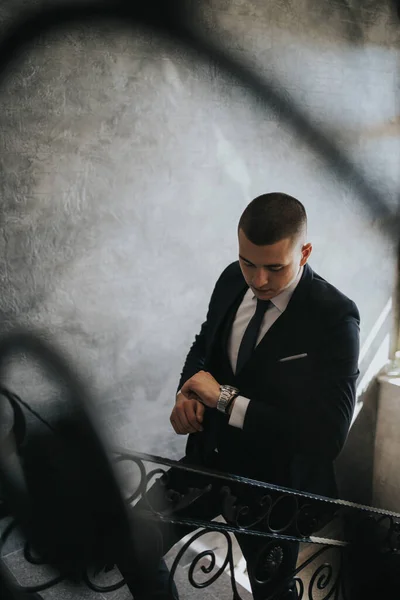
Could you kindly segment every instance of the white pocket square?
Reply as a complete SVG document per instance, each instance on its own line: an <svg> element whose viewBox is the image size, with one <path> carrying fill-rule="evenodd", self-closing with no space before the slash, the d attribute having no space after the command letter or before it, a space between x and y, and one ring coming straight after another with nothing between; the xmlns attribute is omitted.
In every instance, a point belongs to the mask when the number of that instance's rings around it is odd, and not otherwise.
<svg viewBox="0 0 400 600"><path fill-rule="evenodd" d="M307 357L309 355L306 353L301 353L303 354L299 354L291 356L289 356L281 359L280 358L278 362L283 362L295 360Z"/></svg>

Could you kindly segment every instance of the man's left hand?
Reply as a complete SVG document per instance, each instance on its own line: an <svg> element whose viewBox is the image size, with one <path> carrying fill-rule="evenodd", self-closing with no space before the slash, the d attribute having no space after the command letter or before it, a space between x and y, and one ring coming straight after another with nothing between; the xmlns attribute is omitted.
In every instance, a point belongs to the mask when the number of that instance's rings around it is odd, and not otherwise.
<svg viewBox="0 0 400 600"><path fill-rule="evenodd" d="M181 389L182 393L187 395L191 392L195 393L205 405L211 408L216 408L220 393L220 385L210 373L205 371L200 371L184 383Z"/></svg>

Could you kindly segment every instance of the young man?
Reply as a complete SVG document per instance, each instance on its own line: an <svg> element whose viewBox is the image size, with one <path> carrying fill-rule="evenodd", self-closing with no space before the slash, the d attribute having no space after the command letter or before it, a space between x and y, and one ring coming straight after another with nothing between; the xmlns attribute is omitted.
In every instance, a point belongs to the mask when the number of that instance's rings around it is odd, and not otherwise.
<svg viewBox="0 0 400 600"><path fill-rule="evenodd" d="M359 347L359 313L354 303L313 271L307 264L313 248L307 240L307 220L305 208L298 200L285 194L273 193L257 197L247 206L240 219L238 228L239 260L228 266L218 280L212 294L206 319L189 352L183 368L175 404L170 419L176 434L189 434L184 462L216 469L279 485L332 497L337 494L333 463L345 443L354 409ZM298 544L279 542L281 562L278 575L272 583L262 574L263 560L267 561L270 539L241 534L237 537L246 560L254 599L265 599L296 566ZM222 482L178 514L183 517L213 518L222 512L221 486L227 483ZM140 580L130 586L136 598L169 597L166 590L166 572L162 563L150 586L155 594ZM167 487L183 493L190 487L204 488L207 481L202 477L172 468L169 472ZM162 526L161 532L164 554L191 529ZM163 506L161 484L156 483L148 495L158 509ZM250 503L251 490L244 486L234 490L240 504ZM290 584L278 597L286 600L298 597Z"/></svg>

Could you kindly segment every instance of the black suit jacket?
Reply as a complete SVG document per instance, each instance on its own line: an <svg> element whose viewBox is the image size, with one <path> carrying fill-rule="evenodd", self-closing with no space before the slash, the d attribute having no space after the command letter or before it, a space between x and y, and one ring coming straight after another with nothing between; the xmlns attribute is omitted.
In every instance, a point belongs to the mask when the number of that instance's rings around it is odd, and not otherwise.
<svg viewBox="0 0 400 600"><path fill-rule="evenodd" d="M354 410L356 381L358 376L359 334L359 313L355 303L318 275L307 265L286 309L269 330L256 348L251 359L233 381L219 381L219 384L235 384L243 395L250 399L242 431L226 424L232 435L232 451L238 468L229 470L271 482L271 463L280 464L285 475L272 482L305 491L331 496L337 495L333 463L345 443ZM248 288L237 260L226 268L216 283L210 302L206 319L189 352L184 365L178 389L192 376L200 370L211 370L213 351L222 334L221 324L231 307ZM203 432L189 435L186 451L187 460L207 464L207 457L216 445L212 436L213 422L218 419L229 420L214 409L208 409ZM281 358L306 353L308 357L280 363Z"/></svg>

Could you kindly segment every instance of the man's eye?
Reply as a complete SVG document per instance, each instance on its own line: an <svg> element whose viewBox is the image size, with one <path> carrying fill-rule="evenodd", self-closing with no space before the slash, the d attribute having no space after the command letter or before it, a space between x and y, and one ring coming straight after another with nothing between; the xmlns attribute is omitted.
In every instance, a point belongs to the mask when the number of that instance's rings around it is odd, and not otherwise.
<svg viewBox="0 0 400 600"><path fill-rule="evenodd" d="M279 267L270 267L270 270L275 272L279 271L283 269L283 266Z"/></svg>

